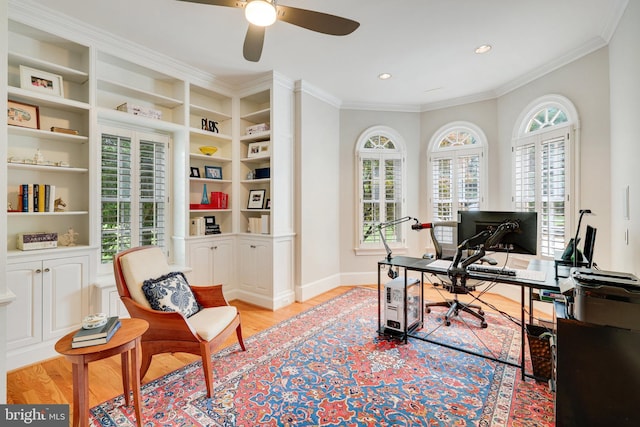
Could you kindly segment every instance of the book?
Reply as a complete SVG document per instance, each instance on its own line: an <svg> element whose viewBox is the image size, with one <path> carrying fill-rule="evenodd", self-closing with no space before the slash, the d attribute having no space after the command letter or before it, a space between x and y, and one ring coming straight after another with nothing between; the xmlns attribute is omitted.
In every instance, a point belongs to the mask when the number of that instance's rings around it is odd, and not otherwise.
<svg viewBox="0 0 640 427"><path fill-rule="evenodd" d="M45 183L44 188L44 195L45 193L44 202L44 208L43 212L50 212L50 185Z"/></svg>
<svg viewBox="0 0 640 427"><path fill-rule="evenodd" d="M79 348L92 346L97 345L106 344L113 336L121 326L121 322L118 320L113 328L105 337L92 339L81 341L72 341L71 345L73 349L74 348Z"/></svg>
<svg viewBox="0 0 640 427"><path fill-rule="evenodd" d="M108 318L106 323L102 326L97 328L89 329L85 329L83 328L76 332L73 338L73 341L76 342L84 341L103 338L107 337L120 321L118 316L113 316Z"/></svg>
<svg viewBox="0 0 640 427"><path fill-rule="evenodd" d="M79 133L77 130L64 128L58 127L51 127L50 129L52 132L69 134L74 135L78 135Z"/></svg>
<svg viewBox="0 0 640 427"><path fill-rule="evenodd" d="M33 203L33 209L30 209L30 212L38 212L39 206L39 201L40 197L39 192L39 184L34 184L32 185Z"/></svg>
<svg viewBox="0 0 640 427"><path fill-rule="evenodd" d="M46 196L45 191L45 185L43 184L38 184L38 193L39 197L38 202L38 212L45 212L45 200Z"/></svg>
<svg viewBox="0 0 640 427"><path fill-rule="evenodd" d="M17 239L16 244L17 249L22 250L29 250L51 248L57 247L58 234L54 232L49 233L45 232L32 232L28 233L18 233L16 239Z"/></svg>
<svg viewBox="0 0 640 427"><path fill-rule="evenodd" d="M54 185L49 185L50 188L49 193L49 208L48 212L54 212L55 204L55 194L56 186Z"/></svg>

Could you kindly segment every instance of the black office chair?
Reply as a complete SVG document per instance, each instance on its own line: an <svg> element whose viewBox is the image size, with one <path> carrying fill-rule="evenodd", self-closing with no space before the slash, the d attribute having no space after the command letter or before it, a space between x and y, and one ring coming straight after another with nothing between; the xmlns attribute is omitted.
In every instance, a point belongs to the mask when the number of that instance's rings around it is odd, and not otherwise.
<svg viewBox="0 0 640 427"><path fill-rule="evenodd" d="M472 291L475 291L475 286L463 285L459 284L454 285L448 277L439 275L443 288L454 295L454 299L436 302L431 302L425 303L425 312L431 313L431 307L439 306L448 308L445 318L445 325L449 326L453 317L458 315L460 311L468 313L480 320L482 328L486 328L487 324L484 317L484 313L480 306L476 305L462 303L458 299L458 295L463 294L468 294ZM457 249L457 227L458 223L454 221L441 221L432 223L431 236L435 251L435 258L445 260L453 260Z"/></svg>

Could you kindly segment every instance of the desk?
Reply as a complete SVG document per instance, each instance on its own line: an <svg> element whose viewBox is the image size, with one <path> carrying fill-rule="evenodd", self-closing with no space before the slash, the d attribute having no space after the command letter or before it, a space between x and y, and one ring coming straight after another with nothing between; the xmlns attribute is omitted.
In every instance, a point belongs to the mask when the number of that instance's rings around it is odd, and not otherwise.
<svg viewBox="0 0 640 427"><path fill-rule="evenodd" d="M526 331L525 314L526 310L525 303L525 287L529 291L529 322L533 321L533 290L550 290L560 292L557 279L554 274L554 263L550 261L534 259L529 262L529 269L545 271L546 275L544 282L518 278L511 276L498 276L491 274L476 272L469 272L469 279L489 281L519 286L521 290L521 347L520 364L514 364L508 361L498 359L485 355L439 342L433 341L416 335L406 328L402 335L405 341L410 337L452 348L520 368L523 381L526 376L534 377L525 373L525 339ZM433 260L420 258L406 257L395 257L389 260L385 259L378 262L378 295L380 295L381 281L381 268L387 266L404 270L405 284L408 271L420 272L422 277L421 281L424 285L424 273L447 275L446 269L432 266ZM380 306L378 308L379 316L378 328L380 328ZM424 310L424 300L419 301Z"/></svg>
<svg viewBox="0 0 640 427"><path fill-rule="evenodd" d="M554 264L555 278L562 277L569 277L567 276L558 276L558 267L560 266L573 267L574 265L573 260L566 260L562 258L564 250L554 252ZM577 252L581 259L575 264L575 266L580 267L585 267L590 265L588 261L581 252Z"/></svg>
<svg viewBox="0 0 640 427"><path fill-rule="evenodd" d="M88 426L89 412L88 363L120 354L121 358L123 387L126 405L130 405L130 378L128 354L131 353L132 364L131 369L133 384L133 394L137 425L142 426L140 391L140 375L141 359L139 354L141 337L148 328L148 322L141 319L121 319L122 324L120 328L106 344L73 349L71 345L73 337L76 331L70 333L60 339L55 346L55 350L66 357L72 364L74 396L73 409L73 426Z"/></svg>

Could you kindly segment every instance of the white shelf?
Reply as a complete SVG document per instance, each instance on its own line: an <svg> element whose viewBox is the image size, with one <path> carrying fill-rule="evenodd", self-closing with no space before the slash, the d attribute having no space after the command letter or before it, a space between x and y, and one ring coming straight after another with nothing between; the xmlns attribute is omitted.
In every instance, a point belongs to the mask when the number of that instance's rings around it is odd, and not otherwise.
<svg viewBox="0 0 640 427"><path fill-rule="evenodd" d="M263 163L270 162L271 157L272 156L268 155L267 156L257 157L250 157L252 158L246 157L241 159L241 162L246 163Z"/></svg>
<svg viewBox="0 0 640 427"><path fill-rule="evenodd" d="M40 129L35 129L17 126L8 126L9 135L22 136L26 136L59 141L65 141L79 143L84 143L88 142L88 136L69 134Z"/></svg>
<svg viewBox="0 0 640 427"><path fill-rule="evenodd" d="M8 60L10 64L22 65L41 70L50 72L62 76L63 81L70 81L82 84L88 81L89 76L86 72L59 65L48 61L43 60L19 53L9 51Z"/></svg>
<svg viewBox="0 0 640 427"><path fill-rule="evenodd" d="M223 183L221 184L227 183L231 183L232 181L233 180L223 179L202 178L189 178L190 182L199 183Z"/></svg>
<svg viewBox="0 0 640 427"><path fill-rule="evenodd" d="M189 156L192 159L215 162L226 163L230 162L233 160L230 158L215 156L209 156L202 154L194 153L190 153Z"/></svg>
<svg viewBox="0 0 640 427"><path fill-rule="evenodd" d="M241 136L241 138L240 138L242 142L255 142L266 141L270 139L271 135L271 130L266 130L268 131L258 132L253 134L249 134Z"/></svg>
<svg viewBox="0 0 640 427"><path fill-rule="evenodd" d="M220 122L232 119L229 114L213 110L206 107L192 104L190 106L190 113L194 115L202 115L203 117L207 117L207 119Z"/></svg>
<svg viewBox="0 0 640 427"><path fill-rule="evenodd" d="M64 211L60 212L7 212L7 216L68 216L87 215L89 211Z"/></svg>
<svg viewBox="0 0 640 427"><path fill-rule="evenodd" d="M188 212L193 213L198 213L217 212L231 212L231 209L192 209Z"/></svg>
<svg viewBox="0 0 640 427"><path fill-rule="evenodd" d="M30 164L18 163L7 163L8 168L12 169L38 171L48 172L65 173L87 173L89 169L85 168L63 167L59 166L45 165Z"/></svg>
<svg viewBox="0 0 640 427"><path fill-rule="evenodd" d="M190 130L189 130L191 134L198 135L230 142L232 141L232 136L226 134L207 131L197 128L190 128Z"/></svg>
<svg viewBox="0 0 640 427"><path fill-rule="evenodd" d="M241 183L246 184L253 184L268 183L272 180L269 178L263 178L261 179L243 180L242 179Z"/></svg>
<svg viewBox="0 0 640 427"><path fill-rule="evenodd" d="M258 110L245 115L241 116L241 119L255 123L270 123L270 118L271 108L263 108L265 109Z"/></svg>
<svg viewBox="0 0 640 427"><path fill-rule="evenodd" d="M151 92L143 90L114 81L102 79L98 81L98 89L119 94L125 97L130 97L138 99L143 99L158 105L169 108L174 108L178 106L183 105L183 101Z"/></svg>
<svg viewBox="0 0 640 427"><path fill-rule="evenodd" d="M152 129L162 130L170 132L176 132L182 130L183 126L172 122L135 115L113 109L103 108L97 108L99 118L121 123L142 126Z"/></svg>
<svg viewBox="0 0 640 427"><path fill-rule="evenodd" d="M17 101L29 102L37 105L40 107L51 107L63 110L71 111L75 112L80 111L88 111L91 106L87 103L40 93L16 87L9 86L7 89L9 99Z"/></svg>

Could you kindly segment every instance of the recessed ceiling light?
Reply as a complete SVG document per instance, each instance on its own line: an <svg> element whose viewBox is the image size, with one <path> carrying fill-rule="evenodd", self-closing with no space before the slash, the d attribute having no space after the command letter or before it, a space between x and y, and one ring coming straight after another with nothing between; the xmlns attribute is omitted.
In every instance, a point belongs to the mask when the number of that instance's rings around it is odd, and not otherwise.
<svg viewBox="0 0 640 427"><path fill-rule="evenodd" d="M489 52L492 48L492 46L488 44L484 44L476 48L475 51L476 54L483 54Z"/></svg>
<svg viewBox="0 0 640 427"><path fill-rule="evenodd" d="M391 78L393 76L389 73L381 73L378 77L379 79L384 80Z"/></svg>

